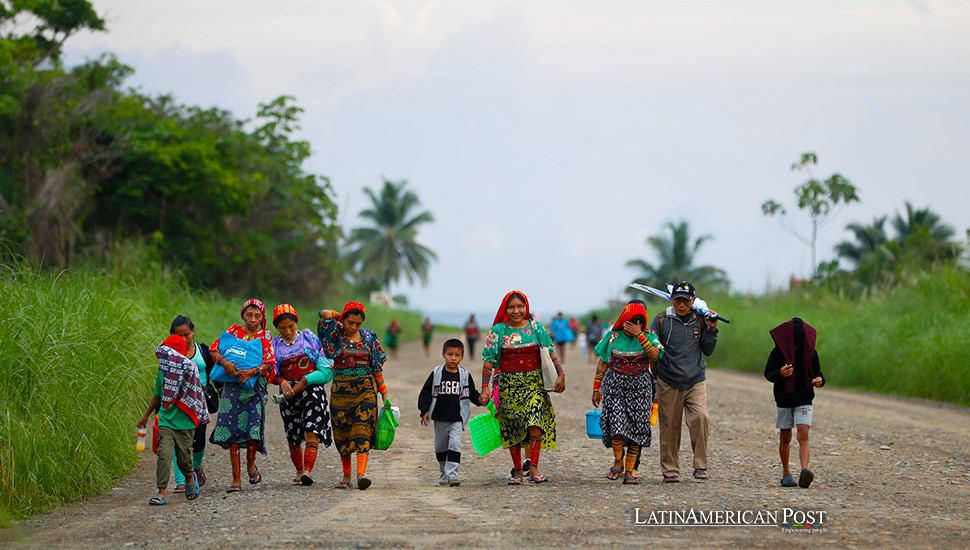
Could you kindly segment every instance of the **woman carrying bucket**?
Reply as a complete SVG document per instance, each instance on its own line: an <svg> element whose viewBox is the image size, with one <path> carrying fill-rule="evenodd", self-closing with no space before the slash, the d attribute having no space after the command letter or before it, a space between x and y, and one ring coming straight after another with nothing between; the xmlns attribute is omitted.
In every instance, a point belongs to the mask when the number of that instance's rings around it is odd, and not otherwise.
<svg viewBox="0 0 970 550"><path fill-rule="evenodd" d="M551 338L542 325L532 320L526 295L513 290L504 297L483 346L482 356L484 360L482 388L480 401L484 406L491 399L490 380L498 384L500 409L498 416L503 447L510 449L513 465L510 485L520 485L523 479L522 446L527 444L529 449L529 482L540 483L548 481L537 469L540 449L556 449L555 413L550 399L544 388L541 370L540 346L548 349L558 375L553 391L562 392L565 388L565 376ZM500 373L492 380L493 367L498 367Z"/></svg>
<svg viewBox="0 0 970 550"><path fill-rule="evenodd" d="M603 444L614 451L614 462L606 477L615 481L623 473L623 484L640 484L635 472L635 468L641 447L649 447L651 442L650 418L656 390L656 382L650 370L651 362L661 357L664 351L656 335L651 332L644 332L647 322L648 314L641 302L626 305L613 327L594 349L598 362L593 384L592 402L594 406L604 406L600 420ZM624 463L624 446L626 450L626 459Z"/></svg>

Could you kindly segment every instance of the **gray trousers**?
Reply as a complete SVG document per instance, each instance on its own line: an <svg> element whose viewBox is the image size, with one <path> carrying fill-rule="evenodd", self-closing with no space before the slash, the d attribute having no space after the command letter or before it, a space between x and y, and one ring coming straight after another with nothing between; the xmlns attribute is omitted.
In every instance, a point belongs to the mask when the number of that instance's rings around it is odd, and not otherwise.
<svg viewBox="0 0 970 550"><path fill-rule="evenodd" d="M176 465L186 478L193 474L192 463L192 446L196 429L182 430L175 430L166 426L160 426L158 434L158 455L156 469L156 484L159 489L167 488L172 472L172 465L173 447L176 461Z"/></svg>
<svg viewBox="0 0 970 550"><path fill-rule="evenodd" d="M435 441L435 451L442 477L457 477L460 462L463 426L462 421L450 422L434 421Z"/></svg>

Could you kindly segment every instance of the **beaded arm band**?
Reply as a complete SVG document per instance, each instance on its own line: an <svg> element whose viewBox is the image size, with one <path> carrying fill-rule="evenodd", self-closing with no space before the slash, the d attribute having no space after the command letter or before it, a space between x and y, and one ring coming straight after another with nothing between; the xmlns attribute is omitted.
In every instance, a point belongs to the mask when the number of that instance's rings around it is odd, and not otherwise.
<svg viewBox="0 0 970 550"><path fill-rule="evenodd" d="M637 340L646 352L648 352L655 347L653 345L648 339L646 333L641 332L637 337Z"/></svg>
<svg viewBox="0 0 970 550"><path fill-rule="evenodd" d="M600 390L602 379L605 373L601 372L596 372L595 377L594 375L593 390L595 392L599 392Z"/></svg>
<svg viewBox="0 0 970 550"><path fill-rule="evenodd" d="M383 376L382 371L375 371L375 381L378 387L377 392L386 394L387 390L384 380Z"/></svg>

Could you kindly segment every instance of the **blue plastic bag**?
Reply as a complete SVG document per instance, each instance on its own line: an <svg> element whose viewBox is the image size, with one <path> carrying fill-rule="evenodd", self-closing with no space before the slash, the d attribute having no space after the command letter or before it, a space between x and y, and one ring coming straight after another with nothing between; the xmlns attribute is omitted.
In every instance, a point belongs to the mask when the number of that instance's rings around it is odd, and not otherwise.
<svg viewBox="0 0 970 550"><path fill-rule="evenodd" d="M258 339L246 341L224 331L220 338L219 347L219 353L241 370L246 369L258 369L263 362L263 353L262 342ZM221 365L216 364L211 368L210 379L222 383L240 383L236 377L229 376ZM254 389L258 376L253 376L241 385L249 389Z"/></svg>

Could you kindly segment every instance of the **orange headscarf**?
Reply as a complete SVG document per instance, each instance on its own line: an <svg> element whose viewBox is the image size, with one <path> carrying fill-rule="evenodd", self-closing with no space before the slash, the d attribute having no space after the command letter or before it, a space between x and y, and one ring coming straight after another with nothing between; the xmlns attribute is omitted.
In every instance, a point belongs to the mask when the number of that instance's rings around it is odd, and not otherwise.
<svg viewBox="0 0 970 550"><path fill-rule="evenodd" d="M526 307L526 317L531 319L530 307L528 299L524 293L520 291L514 290L506 294L501 303L493 322L493 326L505 322L509 320L506 312L508 300L514 295L519 295L525 303Z"/></svg>
<svg viewBox="0 0 970 550"><path fill-rule="evenodd" d="M643 315L645 324L648 319L648 314L646 309L642 304L636 303L632 303L625 306L612 328L613 331L623 331L623 325L638 315Z"/></svg>
<svg viewBox="0 0 970 550"><path fill-rule="evenodd" d="M289 314L293 316L298 323L299 321L299 317L295 309L292 305L288 304L280 304L274 308L273 313L273 323L275 327L277 325L277 321L280 316L285 314Z"/></svg>

